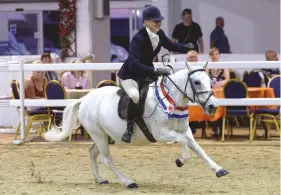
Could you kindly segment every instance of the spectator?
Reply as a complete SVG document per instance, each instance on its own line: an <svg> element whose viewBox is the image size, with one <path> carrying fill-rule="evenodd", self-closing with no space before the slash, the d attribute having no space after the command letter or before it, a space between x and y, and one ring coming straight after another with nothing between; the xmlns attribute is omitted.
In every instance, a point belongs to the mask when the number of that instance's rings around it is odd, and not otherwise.
<svg viewBox="0 0 281 195"><path fill-rule="evenodd" d="M172 40L175 42L186 45L188 48L196 50L199 54L199 50L200 48L200 53L204 53L203 35L199 24L192 21L192 10L190 9L184 9L181 15L182 19L183 22L180 23L176 25L173 31L172 36ZM198 41L199 43L199 48L198 45Z"/></svg>
<svg viewBox="0 0 281 195"><path fill-rule="evenodd" d="M70 89L89 89L89 82L88 78L85 73L85 71L71 71L69 72L65 72L62 77L61 81L65 88ZM76 60L72 62L75 63L83 63L83 62L79 60Z"/></svg>
<svg viewBox="0 0 281 195"><path fill-rule="evenodd" d="M219 52L222 53L231 53L229 42L227 37L224 32L223 27L224 29L224 18L220 17L217 17L216 20L216 26L214 30L212 32L210 36L210 46L211 48L215 47L218 48Z"/></svg>
<svg viewBox="0 0 281 195"><path fill-rule="evenodd" d="M46 71L45 73L45 77L46 77L48 81L53 80L58 80L58 75L56 71ZM52 63L52 59L50 53L43 53L41 56L41 62L44 64L50 64Z"/></svg>
<svg viewBox="0 0 281 195"><path fill-rule="evenodd" d="M224 85L226 81L230 79L230 74L229 69L206 69L207 72L212 80L212 88L222 88ZM211 59L212 62L218 62L219 60L220 54L218 48L214 47L210 49L209 55Z"/></svg>
<svg viewBox="0 0 281 195"><path fill-rule="evenodd" d="M269 51L266 51L265 56L267 61L278 61L278 57L275 51L271 50L267 50ZM277 67L277 69L262 69L262 72L268 75L270 76L268 77L272 77L276 75L280 75L280 71Z"/></svg>
<svg viewBox="0 0 281 195"><path fill-rule="evenodd" d="M186 56L186 61L189 62L198 62L199 60L198 53L194 50L192 50L188 52ZM194 121L190 121L189 124L190 127L193 134L194 134L196 133L196 129L199 128L205 128L204 125L205 125L205 121L203 122Z"/></svg>
<svg viewBox="0 0 281 195"><path fill-rule="evenodd" d="M198 53L194 50L192 50L188 52L186 56L186 61L189 62L198 62Z"/></svg>
<svg viewBox="0 0 281 195"><path fill-rule="evenodd" d="M25 98L28 99L44 99L45 97L45 90L48 80L44 77L45 73L44 71L33 71L32 74L32 76L25 78L24 82L25 92ZM30 111L37 110L41 108L39 107L27 107L27 110ZM41 64L41 61L38 60L38 61L33 62L33 64Z"/></svg>

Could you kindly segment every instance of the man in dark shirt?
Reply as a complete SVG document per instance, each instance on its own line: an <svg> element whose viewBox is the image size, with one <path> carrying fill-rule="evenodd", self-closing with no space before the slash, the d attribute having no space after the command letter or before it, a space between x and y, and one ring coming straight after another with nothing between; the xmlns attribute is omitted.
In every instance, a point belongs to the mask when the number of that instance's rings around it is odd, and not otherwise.
<svg viewBox="0 0 281 195"><path fill-rule="evenodd" d="M224 19L221 17L217 17L216 20L216 27L212 32L210 38L210 46L211 48L215 47L218 48L220 53L231 53L230 48L229 42L227 37L224 32L223 27L224 29Z"/></svg>
<svg viewBox="0 0 281 195"><path fill-rule="evenodd" d="M52 63L52 59L50 53L46 52L41 55L41 60L42 64L50 64ZM58 80L58 75L56 71L46 71L45 73L45 77L46 77L48 81L53 80Z"/></svg>
<svg viewBox="0 0 281 195"><path fill-rule="evenodd" d="M199 24L192 21L192 10L190 9L184 9L181 15L182 17L183 22L180 23L176 25L173 31L172 36L172 40L175 42L186 45L186 47L196 50L199 54L199 49L201 54L202 53L204 52L203 37L201 36L203 36L200 25ZM199 48L198 45L198 41L199 43Z"/></svg>

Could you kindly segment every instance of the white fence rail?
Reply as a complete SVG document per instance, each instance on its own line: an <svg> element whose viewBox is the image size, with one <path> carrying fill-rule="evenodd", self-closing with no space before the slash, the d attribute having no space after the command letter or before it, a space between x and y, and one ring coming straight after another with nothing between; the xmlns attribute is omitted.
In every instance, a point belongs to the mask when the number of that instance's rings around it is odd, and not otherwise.
<svg viewBox="0 0 281 195"><path fill-rule="evenodd" d="M91 63L75 64L71 63L51 64L37 65L39 64L24 64L24 60L14 60L7 63L0 62L0 71L15 71L20 72L20 86L24 86L24 71L47 71L51 70L55 71L62 70L91 70L95 71L114 70L119 70L123 63ZM0 100L0 107L20 107L21 123L21 141L25 140L24 139L25 120L24 111L24 106L46 106L63 107L67 106L70 102L75 101L71 99L65 100L24 100L24 87L20 87L20 100ZM244 69L245 67L254 69L269 68L280 68L280 61L275 62L269 61L225 61L221 62L209 62L208 67L209 69L216 68L240 69ZM219 99L218 104L221 106L226 106L231 105L235 106L260 105L280 105L280 98L256 98L252 99ZM175 69L182 69L186 67L184 62L175 62L171 65L173 65ZM207 62L199 62L195 63L189 63L195 66L203 65ZM156 68L163 67L163 63L154 63ZM197 105L195 104L190 104L190 106Z"/></svg>
<svg viewBox="0 0 281 195"><path fill-rule="evenodd" d="M122 63L85 63L81 64L69 63L63 63L59 64L46 64L42 65L34 64L23 64L23 71L48 71L52 70L56 71L61 70L88 70L97 71L114 70L118 70L122 67ZM253 69L270 68L275 68L273 69L280 68L280 61L237 61L235 62L209 62L207 68L212 69L216 68L233 69L240 69L249 68ZM0 71L22 71L19 62L15 61L8 63L0 63ZM186 68L185 63L183 62L174 62L175 69L182 69ZM189 64L196 66L203 65L207 62L194 62ZM159 62L153 64L156 68L163 67L163 63Z"/></svg>
<svg viewBox="0 0 281 195"><path fill-rule="evenodd" d="M256 98L236 99L232 99L230 98L226 99L222 98L218 98L218 105L221 106L230 106L228 105L237 106L255 106L260 105L258 106L275 105L280 105L281 98ZM34 100L29 99L25 99L24 102L24 106L35 107L64 107L66 106L73 101L77 100L76 99L56 100L50 100L38 99ZM0 100L0 107L20 107L21 105L21 100ZM195 106L199 104L193 103L189 103L189 106Z"/></svg>

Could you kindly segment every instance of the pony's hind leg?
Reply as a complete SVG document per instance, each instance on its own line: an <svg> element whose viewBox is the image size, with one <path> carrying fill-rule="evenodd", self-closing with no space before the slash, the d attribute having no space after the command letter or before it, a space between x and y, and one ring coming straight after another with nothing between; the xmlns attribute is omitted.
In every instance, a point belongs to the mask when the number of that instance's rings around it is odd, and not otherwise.
<svg viewBox="0 0 281 195"><path fill-rule="evenodd" d="M134 188L138 187L136 183L133 181L125 177L121 172L117 170L114 164L111 156L110 153L108 139L108 135L104 134L105 135L101 136L100 135L94 140L102 156L104 164L110 169L111 169L117 179L124 185L129 188Z"/></svg>
<svg viewBox="0 0 281 195"><path fill-rule="evenodd" d="M95 143L89 148L89 151L92 167L93 174L95 178L95 182L99 183L100 184L107 184L110 183L106 180L105 180L100 176L99 171L97 160L98 156L100 153L98 148Z"/></svg>

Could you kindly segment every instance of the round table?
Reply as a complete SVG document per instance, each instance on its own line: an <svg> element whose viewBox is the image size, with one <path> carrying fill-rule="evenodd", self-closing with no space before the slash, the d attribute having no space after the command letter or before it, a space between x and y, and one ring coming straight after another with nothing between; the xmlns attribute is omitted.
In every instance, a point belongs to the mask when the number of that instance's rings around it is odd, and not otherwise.
<svg viewBox="0 0 281 195"><path fill-rule="evenodd" d="M79 99L86 95L94 89L66 89L67 97L67 99Z"/></svg>
<svg viewBox="0 0 281 195"><path fill-rule="evenodd" d="M190 106L189 109L189 121L199 121L197 122L206 121L215 121L224 116L225 108L226 107L222 106L219 107L214 115L205 115L201 107L199 106ZM273 88L265 88L253 87L249 87L248 90L248 98L273 98L275 97L274 93ZM216 98L224 98L223 89L221 88L219 89L214 89L213 91ZM265 106L268 108L276 108L276 106ZM253 108L256 108L260 106L257 106Z"/></svg>

